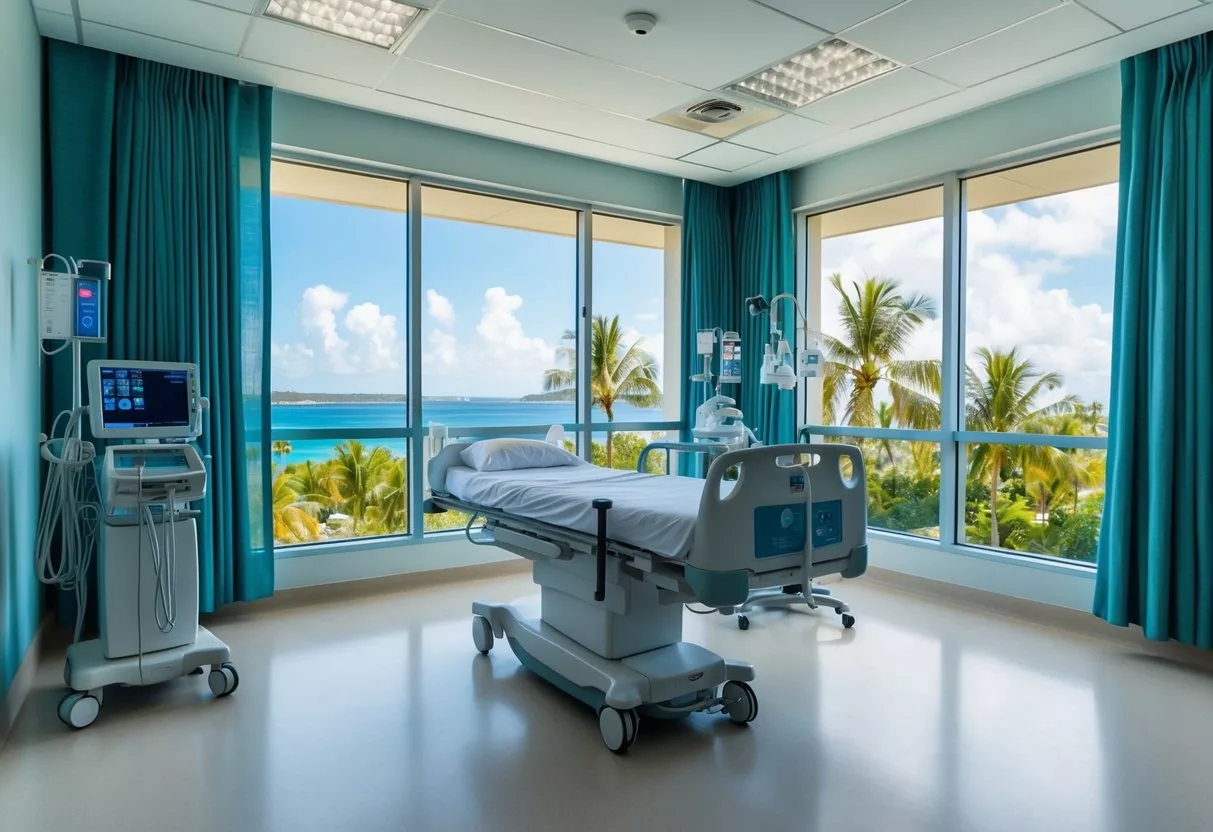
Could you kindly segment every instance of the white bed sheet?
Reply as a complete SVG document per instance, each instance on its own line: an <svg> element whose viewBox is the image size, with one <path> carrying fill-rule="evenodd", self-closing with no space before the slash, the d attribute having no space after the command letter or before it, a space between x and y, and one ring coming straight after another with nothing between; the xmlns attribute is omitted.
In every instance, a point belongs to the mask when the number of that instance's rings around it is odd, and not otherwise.
<svg viewBox="0 0 1213 832"><path fill-rule="evenodd" d="M591 506L592 499L607 498L614 502L608 514L608 536L613 540L642 548L667 558L683 560L690 552L704 481L699 479L614 470L592 465L489 472L479 472L467 467L452 467L446 471L447 492L462 501L590 534L597 534L597 514Z"/></svg>

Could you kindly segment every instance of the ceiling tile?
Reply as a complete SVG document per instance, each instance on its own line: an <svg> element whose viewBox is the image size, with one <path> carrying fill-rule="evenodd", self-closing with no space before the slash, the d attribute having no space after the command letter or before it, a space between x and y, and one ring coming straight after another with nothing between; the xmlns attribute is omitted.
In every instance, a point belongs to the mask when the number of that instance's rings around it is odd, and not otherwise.
<svg viewBox="0 0 1213 832"><path fill-rule="evenodd" d="M910 64L963 44L1044 11L1058 7L1062 0L913 0L887 13L849 30L846 39L904 64Z"/></svg>
<svg viewBox="0 0 1213 832"><path fill-rule="evenodd" d="M39 33L46 37L77 43L77 31L74 17L50 11L39 7L34 10Z"/></svg>
<svg viewBox="0 0 1213 832"><path fill-rule="evenodd" d="M720 142L709 147L694 152L681 157L681 161L690 162L726 171L734 171L769 158L770 154L750 148L736 145L726 142Z"/></svg>
<svg viewBox="0 0 1213 832"><path fill-rule="evenodd" d="M82 20L130 30L208 49L233 54L239 51L249 19L246 15L188 0L79 0L80 15Z"/></svg>
<svg viewBox="0 0 1213 832"><path fill-rule="evenodd" d="M801 109L799 113L825 123L849 128L858 126L958 91L957 86L910 68L902 68L814 102Z"/></svg>
<svg viewBox="0 0 1213 832"><path fill-rule="evenodd" d="M787 114L773 121L763 124L731 137L729 142L775 154L780 154L812 143L838 132L839 128L811 120L797 115Z"/></svg>
<svg viewBox="0 0 1213 832"><path fill-rule="evenodd" d="M91 47L226 76L257 81L239 72L241 61L235 56L105 25L82 21L83 45Z"/></svg>
<svg viewBox="0 0 1213 832"><path fill-rule="evenodd" d="M263 4L263 0L192 0L195 2L219 6L237 11L252 14L255 10L259 10L259 5Z"/></svg>
<svg viewBox="0 0 1213 832"><path fill-rule="evenodd" d="M525 35L658 76L709 89L724 85L813 45L825 38L828 33L758 4L736 0L646 0L640 5L657 16L658 24L647 37L632 36L622 19L637 8L637 0L511 0L446 0L442 12Z"/></svg>
<svg viewBox="0 0 1213 832"><path fill-rule="evenodd" d="M1130 29L1200 6L1201 0L1146 0L1081 0L1081 4L1123 29Z"/></svg>
<svg viewBox="0 0 1213 832"><path fill-rule="evenodd" d="M1039 62L1119 33L1115 27L1088 11L1076 5L1066 4L1053 11L921 63L919 69L956 84L970 86L979 84L1004 74Z"/></svg>
<svg viewBox="0 0 1213 832"><path fill-rule="evenodd" d="M306 29L301 26L260 18L254 18L242 55L248 58L364 86L375 86L398 58L386 50L340 37Z"/></svg>
<svg viewBox="0 0 1213 832"><path fill-rule="evenodd" d="M73 12L71 0L32 0L32 4L35 9L43 9L71 16Z"/></svg>
<svg viewBox="0 0 1213 832"><path fill-rule="evenodd" d="M695 98L701 92L695 88L660 79L571 51L446 15L435 14L421 29L404 54L410 58L487 79L639 118L647 118Z"/></svg>
<svg viewBox="0 0 1213 832"><path fill-rule="evenodd" d="M403 57L379 88L392 93L519 123L658 155L675 158L710 144L713 139L670 127L597 110L591 107L495 83Z"/></svg>
<svg viewBox="0 0 1213 832"><path fill-rule="evenodd" d="M757 0L762 4L782 11L799 19L832 32L838 32L898 5L907 0Z"/></svg>

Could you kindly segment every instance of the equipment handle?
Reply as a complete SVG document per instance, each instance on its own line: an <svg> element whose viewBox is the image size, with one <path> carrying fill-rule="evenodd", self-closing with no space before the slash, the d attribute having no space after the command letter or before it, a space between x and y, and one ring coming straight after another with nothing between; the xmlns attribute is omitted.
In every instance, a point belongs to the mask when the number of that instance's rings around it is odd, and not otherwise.
<svg viewBox="0 0 1213 832"><path fill-rule="evenodd" d="M607 532L607 512L614 506L610 499L594 499L591 504L598 516L597 530L596 565L596 582L594 596L595 602L602 602L605 598L606 563L608 543Z"/></svg>

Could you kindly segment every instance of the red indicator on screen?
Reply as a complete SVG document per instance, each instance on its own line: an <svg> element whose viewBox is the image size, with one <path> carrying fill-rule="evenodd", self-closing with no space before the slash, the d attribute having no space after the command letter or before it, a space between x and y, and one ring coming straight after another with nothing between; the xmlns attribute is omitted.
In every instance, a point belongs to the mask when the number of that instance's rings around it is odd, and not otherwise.
<svg viewBox="0 0 1213 832"><path fill-rule="evenodd" d="M79 297L87 299L93 297L93 292L91 288L85 287L80 287L78 291Z"/></svg>

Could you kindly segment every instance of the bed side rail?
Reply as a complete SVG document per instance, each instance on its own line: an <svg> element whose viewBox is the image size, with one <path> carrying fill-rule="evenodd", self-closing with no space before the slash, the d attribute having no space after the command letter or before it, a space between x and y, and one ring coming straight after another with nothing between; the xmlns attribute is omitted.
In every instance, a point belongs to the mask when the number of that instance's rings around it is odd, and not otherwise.
<svg viewBox="0 0 1213 832"><path fill-rule="evenodd" d="M709 468L696 525L693 550L687 562L701 570L723 571L745 569L756 574L801 566L811 572L804 579L838 573L854 578L866 568L866 482L863 458L859 449L849 445L797 443L732 451L717 457ZM725 474L736 465L737 482L728 493L721 492ZM849 461L849 477L843 477L843 460Z"/></svg>
<svg viewBox="0 0 1213 832"><path fill-rule="evenodd" d="M454 442L444 446L440 452L429 460L427 470L429 486L432 492L447 493L446 484L446 473L450 468L455 467L465 466L460 453L472 444L468 442Z"/></svg>
<svg viewBox="0 0 1213 832"><path fill-rule="evenodd" d="M694 457L701 457L709 461L727 451L727 446L722 443L690 442L658 440L647 444L642 450L638 458L636 471L643 473L647 473L646 465L649 454L654 451L665 451L666 471L670 471L671 451L688 454Z"/></svg>

